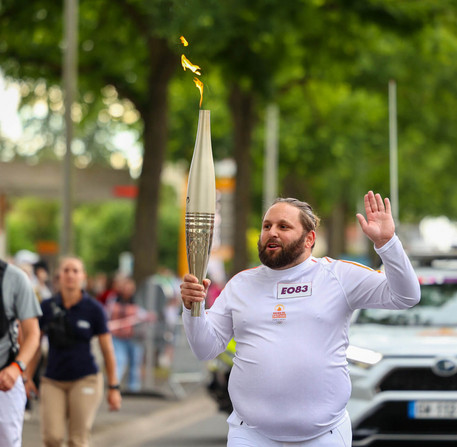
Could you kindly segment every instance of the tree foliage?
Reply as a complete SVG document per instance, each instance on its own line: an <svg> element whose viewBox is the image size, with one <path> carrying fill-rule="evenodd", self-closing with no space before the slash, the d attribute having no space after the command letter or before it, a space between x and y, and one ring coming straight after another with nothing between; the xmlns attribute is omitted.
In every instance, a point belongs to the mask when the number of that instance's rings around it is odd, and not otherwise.
<svg viewBox="0 0 457 447"><path fill-rule="evenodd" d="M235 157L238 163L236 202L236 262L247 263L246 229L258 221L261 211L265 106L272 101L280 106L279 194L302 197L315 205L327 226L341 232L357 210L362 194L371 188L389 195L388 81L396 79L398 96L400 220L413 222L428 214L445 214L454 219L457 215L457 196L454 191L453 171L457 134L452 112L456 107L457 87L454 81L457 61L457 7L452 0L433 2L426 0L304 0L283 3L278 0L236 0L224 3L218 0L93 0L80 0L79 85L77 137L82 140L86 162L110 157L110 136L124 129L134 129L144 148L143 168L139 183L139 196L135 207L133 248L143 277L155 269L160 249L156 237L163 232L157 225L162 160L191 160L196 127L198 94L188 74L179 69L179 54L184 51L193 62L201 66L205 89L203 107L211 109L214 158ZM33 105L39 95L31 86L46 83L41 98L53 109L52 88L61 82L62 3L45 0L32 2L3 0L0 6L0 67L10 76L30 86L23 99ZM54 148L59 135L46 137L47 148ZM191 44L184 49L178 40L183 33ZM329 240L334 254L345 248ZM133 113L131 120L124 120L126 111ZM113 113L121 106L124 113Z"/></svg>
<svg viewBox="0 0 457 447"><path fill-rule="evenodd" d="M54 241L58 240L59 204L54 201L45 201L30 197L12 200L10 206L11 209L7 216L6 225L8 238L7 243L8 252L13 255L20 250L25 249L36 252L37 248L37 242L42 241Z"/></svg>
<svg viewBox="0 0 457 447"><path fill-rule="evenodd" d="M90 275L98 272L113 273L119 268L119 259L121 254L125 252L131 253L131 237L134 226L134 204L130 201L112 201L103 203L79 204L74 211L75 231L75 253L83 259L87 270ZM7 244L8 252L13 256L19 251L25 249L38 252L38 242L54 242L58 241L59 217L59 202L52 200L47 200L30 197L13 199L7 218ZM160 265L176 271L177 267L176 255L179 241L179 220L182 213L174 191L169 187L163 189L159 217L160 236L159 242Z"/></svg>

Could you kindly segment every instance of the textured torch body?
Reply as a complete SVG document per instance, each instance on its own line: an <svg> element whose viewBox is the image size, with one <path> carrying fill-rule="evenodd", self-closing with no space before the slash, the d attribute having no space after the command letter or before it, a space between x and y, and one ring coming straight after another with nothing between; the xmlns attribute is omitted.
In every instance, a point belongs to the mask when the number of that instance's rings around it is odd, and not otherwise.
<svg viewBox="0 0 457 447"><path fill-rule="evenodd" d="M216 203L215 175L211 141L210 110L200 110L198 124L196 140L189 174L187 191L185 223L186 233L186 245L189 273L195 275L201 285L206 273L212 244ZM191 316L201 316L201 303L192 303Z"/></svg>

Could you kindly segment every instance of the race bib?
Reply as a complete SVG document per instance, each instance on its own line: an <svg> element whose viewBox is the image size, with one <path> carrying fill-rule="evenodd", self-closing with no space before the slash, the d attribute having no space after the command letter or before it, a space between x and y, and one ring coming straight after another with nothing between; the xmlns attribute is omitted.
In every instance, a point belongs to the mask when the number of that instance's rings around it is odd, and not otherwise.
<svg viewBox="0 0 457 447"><path fill-rule="evenodd" d="M277 296L278 299L282 299L297 298L311 296L312 293L311 282L305 283L278 283Z"/></svg>

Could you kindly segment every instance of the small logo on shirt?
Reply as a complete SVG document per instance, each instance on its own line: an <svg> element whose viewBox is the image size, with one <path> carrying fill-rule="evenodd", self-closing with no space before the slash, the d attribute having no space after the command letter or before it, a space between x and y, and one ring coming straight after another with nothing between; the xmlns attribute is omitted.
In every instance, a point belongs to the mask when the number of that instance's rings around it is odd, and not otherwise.
<svg viewBox="0 0 457 447"><path fill-rule="evenodd" d="M85 329L89 329L90 327L90 323L88 321L84 320L78 320L77 322L77 326L80 328Z"/></svg>
<svg viewBox="0 0 457 447"><path fill-rule="evenodd" d="M311 282L305 283L278 283L277 298L280 299L297 298L302 297L311 296L312 293Z"/></svg>
<svg viewBox="0 0 457 447"><path fill-rule="evenodd" d="M283 323L286 319L286 316L285 307L283 304L279 304L274 307L274 310L272 315L272 319L275 323L279 324Z"/></svg>

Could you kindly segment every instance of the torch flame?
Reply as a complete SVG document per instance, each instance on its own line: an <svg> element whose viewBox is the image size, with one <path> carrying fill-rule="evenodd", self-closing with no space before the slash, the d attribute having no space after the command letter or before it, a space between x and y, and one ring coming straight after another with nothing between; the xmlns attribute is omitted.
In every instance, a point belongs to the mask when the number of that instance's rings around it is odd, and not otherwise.
<svg viewBox="0 0 457 447"><path fill-rule="evenodd" d="M184 54L182 54L181 59L181 63L184 70L185 72L187 68L190 70L195 74L199 76L201 75L201 72L198 70L202 69L197 65L191 63ZM194 82L199 90L200 92L200 100L199 104L200 108L201 108L203 96L203 84L198 78L194 77ZM188 46L189 45L187 41L183 35L179 38L184 46Z"/></svg>
<svg viewBox="0 0 457 447"><path fill-rule="evenodd" d="M199 106L201 109L202 104L203 92L204 84L196 77L195 76L193 80L200 92L200 99Z"/></svg>
<svg viewBox="0 0 457 447"><path fill-rule="evenodd" d="M201 75L201 73L199 70L202 68L197 65L192 64L186 57L184 54L182 54L181 59L181 63L183 67L184 71L188 68L193 72L198 75Z"/></svg>

